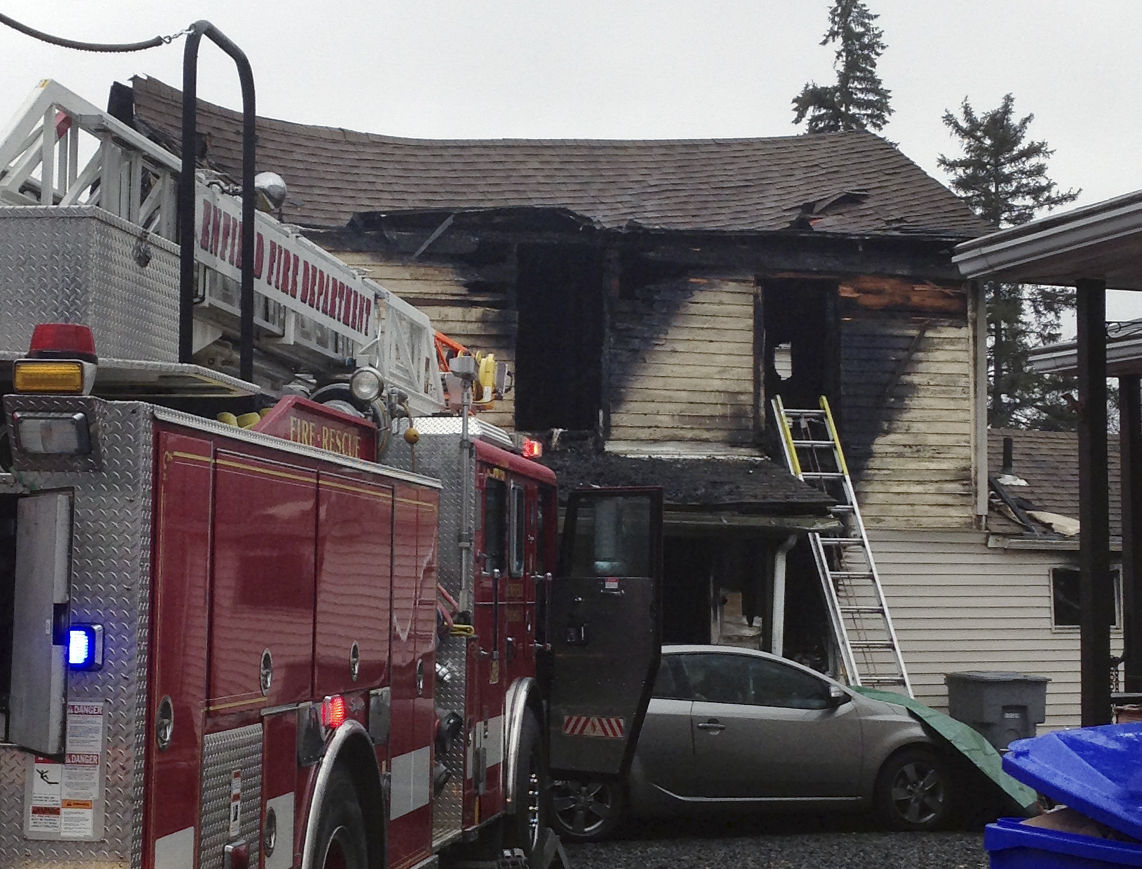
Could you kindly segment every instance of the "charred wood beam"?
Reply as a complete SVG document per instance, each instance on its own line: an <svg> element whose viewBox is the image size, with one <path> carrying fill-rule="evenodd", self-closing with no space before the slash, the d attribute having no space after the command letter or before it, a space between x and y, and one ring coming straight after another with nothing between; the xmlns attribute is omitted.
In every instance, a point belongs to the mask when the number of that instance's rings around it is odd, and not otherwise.
<svg viewBox="0 0 1142 869"><path fill-rule="evenodd" d="M724 269L739 269L761 274L795 273L812 277L879 274L962 283L962 277L950 261L954 241L942 239L863 237L859 238L772 234L747 238L673 238L660 240L643 238L638 240L638 248L648 259Z"/></svg>

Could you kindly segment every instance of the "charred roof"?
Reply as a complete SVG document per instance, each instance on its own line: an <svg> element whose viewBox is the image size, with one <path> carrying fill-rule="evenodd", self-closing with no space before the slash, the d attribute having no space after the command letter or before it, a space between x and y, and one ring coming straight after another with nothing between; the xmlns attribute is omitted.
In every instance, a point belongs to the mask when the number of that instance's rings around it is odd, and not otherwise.
<svg viewBox="0 0 1142 869"><path fill-rule="evenodd" d="M285 221L313 228L344 227L355 214L435 209L472 210L526 207L568 210L603 228L644 228L678 231L918 236L965 240L981 235L988 229L959 199L887 141L865 131L754 138L687 140L587 140L553 139L436 140L403 138L261 118L257 119L258 171L272 170L286 177L290 192L282 216ZM133 82L133 116L137 127L178 151L182 93L158 80L136 77ZM198 122L207 161L237 177L241 161L241 113L199 101ZM122 104L122 86L117 86L118 104Z"/></svg>
<svg viewBox="0 0 1142 869"><path fill-rule="evenodd" d="M662 486L667 507L677 510L730 511L774 515L826 515L834 500L823 492L801 481L773 461L762 458L749 459L696 457L641 457L602 452L587 444L576 444L546 453L541 461L555 471L561 482L561 497L574 488L601 484L620 487Z"/></svg>

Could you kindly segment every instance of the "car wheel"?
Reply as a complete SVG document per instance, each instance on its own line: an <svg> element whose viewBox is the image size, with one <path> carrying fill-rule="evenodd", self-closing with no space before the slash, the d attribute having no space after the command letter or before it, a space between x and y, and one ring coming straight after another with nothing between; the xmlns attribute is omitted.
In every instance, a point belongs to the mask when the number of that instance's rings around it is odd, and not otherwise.
<svg viewBox="0 0 1142 869"><path fill-rule="evenodd" d="M559 780L552 783L550 798L552 825L561 838L577 841L591 841L604 837L615 829L621 821L625 805L625 800L620 783L613 782L580 781Z"/></svg>
<svg viewBox="0 0 1142 869"><path fill-rule="evenodd" d="M948 819L951 803L948 768L939 756L927 749L906 749L890 757L879 773L876 789L876 808L883 822L892 829L904 831L924 831L938 828Z"/></svg>

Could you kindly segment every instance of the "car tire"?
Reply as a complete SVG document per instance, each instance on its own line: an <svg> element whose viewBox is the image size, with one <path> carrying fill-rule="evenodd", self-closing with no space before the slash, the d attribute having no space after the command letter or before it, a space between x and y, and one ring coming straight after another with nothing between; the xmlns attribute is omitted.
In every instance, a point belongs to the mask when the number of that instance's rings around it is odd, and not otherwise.
<svg viewBox="0 0 1142 869"><path fill-rule="evenodd" d="M875 793L875 808L882 822L891 829L902 831L926 831L940 828L947 822L951 813L952 797L948 765L933 751L920 748L910 748L896 753L885 762L878 775Z"/></svg>
<svg viewBox="0 0 1142 869"><path fill-rule="evenodd" d="M552 783L550 794L550 817L551 825L561 838L573 841L593 841L605 837L616 829L622 820L626 805L625 795L620 783L613 782L560 780Z"/></svg>
<svg viewBox="0 0 1142 869"><path fill-rule="evenodd" d="M539 725L534 715L528 711L522 722L515 782L516 807L512 815L505 819L504 843L507 848L519 848L529 857L535 848L543 827L547 825L547 804L543 788L547 779L546 762Z"/></svg>
<svg viewBox="0 0 1142 869"><path fill-rule="evenodd" d="M328 786L327 794L320 811L316 836L315 865L321 869L368 869L368 853L367 834L363 817L352 778L345 769L338 767L333 770Z"/></svg>

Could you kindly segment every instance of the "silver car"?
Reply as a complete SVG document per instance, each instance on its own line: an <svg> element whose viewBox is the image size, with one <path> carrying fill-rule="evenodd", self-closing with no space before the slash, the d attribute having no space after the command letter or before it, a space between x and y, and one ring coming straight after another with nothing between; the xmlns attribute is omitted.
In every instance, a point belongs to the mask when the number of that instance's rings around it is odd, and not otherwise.
<svg viewBox="0 0 1142 869"><path fill-rule="evenodd" d="M919 722L900 706L866 697L804 666L764 652L723 646L666 645L627 782L621 783L559 781L552 787L549 815L557 832L566 839L597 839L613 830L626 813L643 817L690 814L704 810L749 811L771 808L876 810L884 824L898 830L932 830L948 819L952 796L947 762Z"/></svg>

